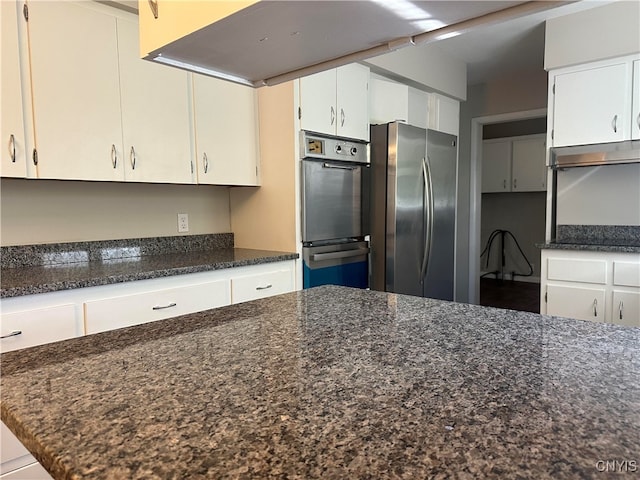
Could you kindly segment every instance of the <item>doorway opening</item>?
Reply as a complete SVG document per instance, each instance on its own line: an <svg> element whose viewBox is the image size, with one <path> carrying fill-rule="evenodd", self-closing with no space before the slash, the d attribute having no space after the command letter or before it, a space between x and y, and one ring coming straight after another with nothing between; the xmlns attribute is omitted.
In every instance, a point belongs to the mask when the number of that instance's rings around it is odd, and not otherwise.
<svg viewBox="0 0 640 480"><path fill-rule="evenodd" d="M473 118L471 127L470 230L469 283L470 301L474 303L512 309L539 312L539 262L540 254L535 244L544 242L546 214L546 193L543 186L518 184L518 179L525 179L524 173L511 174L521 171L519 165L512 166L513 152L520 152L532 147L542 162L546 157L546 108L527 111ZM546 169L539 162L540 167L536 174L542 179L546 179ZM483 153L488 157L483 169Z"/></svg>

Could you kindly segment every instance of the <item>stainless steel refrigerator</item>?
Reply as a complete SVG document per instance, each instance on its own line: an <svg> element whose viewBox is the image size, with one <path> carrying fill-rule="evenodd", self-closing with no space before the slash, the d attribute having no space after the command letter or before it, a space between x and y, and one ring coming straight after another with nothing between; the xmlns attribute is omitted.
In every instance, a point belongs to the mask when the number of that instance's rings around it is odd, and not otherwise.
<svg viewBox="0 0 640 480"><path fill-rule="evenodd" d="M371 235L370 239L371 257L371 289L449 300L453 300L457 158L457 137L440 132L425 129L397 122L371 126L371 190L370 219Z"/></svg>

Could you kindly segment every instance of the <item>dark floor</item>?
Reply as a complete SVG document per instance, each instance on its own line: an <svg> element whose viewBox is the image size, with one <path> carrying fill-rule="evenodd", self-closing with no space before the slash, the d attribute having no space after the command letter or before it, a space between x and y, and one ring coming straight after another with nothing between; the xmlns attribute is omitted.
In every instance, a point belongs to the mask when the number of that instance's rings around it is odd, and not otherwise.
<svg viewBox="0 0 640 480"><path fill-rule="evenodd" d="M480 304L484 306L489 306L538 313L540 312L540 284L507 280L503 281L486 278L482 278L480 284Z"/></svg>

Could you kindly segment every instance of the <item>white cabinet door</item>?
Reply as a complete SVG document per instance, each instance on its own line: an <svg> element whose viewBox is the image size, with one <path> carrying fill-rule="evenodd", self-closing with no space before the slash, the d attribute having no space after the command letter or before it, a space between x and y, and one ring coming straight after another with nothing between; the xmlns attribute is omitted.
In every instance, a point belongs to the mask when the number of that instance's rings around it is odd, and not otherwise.
<svg viewBox="0 0 640 480"><path fill-rule="evenodd" d="M547 314L551 315L600 322L605 322L606 305L605 302L605 288L589 288L552 284L548 284L546 288Z"/></svg>
<svg viewBox="0 0 640 480"><path fill-rule="evenodd" d="M35 1L29 3L29 40L30 44L35 142L38 158L37 170L39 178L97 180L124 180L118 63L115 18L87 7L69 3Z"/></svg>
<svg viewBox="0 0 640 480"><path fill-rule="evenodd" d="M195 183L195 174L192 170L191 133L189 98L189 77L185 71L165 67L139 58L138 27L135 18L131 21L119 18L117 22L121 94L122 120L123 129L125 177L127 181L177 183Z"/></svg>
<svg viewBox="0 0 640 480"><path fill-rule="evenodd" d="M253 186L258 184L259 135L256 91L252 88L193 73L193 100L198 184L243 185Z"/></svg>
<svg viewBox="0 0 640 480"><path fill-rule="evenodd" d="M371 124L382 124L396 121L409 122L409 86L395 82L383 80L376 78L370 78L369 113L369 119ZM426 104L424 110L426 115Z"/></svg>
<svg viewBox="0 0 640 480"><path fill-rule="evenodd" d="M227 305L230 303L229 284L228 280L215 281L181 287L156 290L145 293L141 293L85 302L85 329L87 335L124 327L141 324Z"/></svg>
<svg viewBox="0 0 640 480"><path fill-rule="evenodd" d="M503 192L507 192L511 191L511 142L507 140L494 141L483 141L482 166L482 193Z"/></svg>
<svg viewBox="0 0 640 480"><path fill-rule="evenodd" d="M553 125L553 146L561 146L620 141L630 138L631 94L631 65L628 61L616 64L556 75L555 82Z"/></svg>
<svg viewBox="0 0 640 480"><path fill-rule="evenodd" d="M613 289L613 298L611 322L615 324L625 325L629 326L640 327L640 292L634 291L623 291Z"/></svg>
<svg viewBox="0 0 640 480"><path fill-rule="evenodd" d="M546 185L547 169L545 164L546 146L546 141L544 136L534 138L513 140L512 151L512 191L516 192L533 191L541 191L546 190Z"/></svg>
<svg viewBox="0 0 640 480"><path fill-rule="evenodd" d="M4 423L0 423L0 479L5 480L50 480L51 476L46 471L35 459L9 429Z"/></svg>
<svg viewBox="0 0 640 480"><path fill-rule="evenodd" d="M22 101L23 95L21 83L21 68L18 31L18 21L25 21L18 12L19 3L7 0L0 2L1 63L0 98L1 104L0 131L2 146L0 161L0 176L5 177L27 177L27 154Z"/></svg>
<svg viewBox="0 0 640 480"><path fill-rule="evenodd" d="M359 64L350 64L336 68L336 111L338 116L337 121L336 134L342 137L369 140L368 84L369 80L369 69Z"/></svg>
<svg viewBox="0 0 640 480"><path fill-rule="evenodd" d="M311 75L300 79L300 102L301 114L300 123L301 129L329 135L335 135L336 131L337 112L336 111L336 69L333 69Z"/></svg>
<svg viewBox="0 0 640 480"><path fill-rule="evenodd" d="M430 93L428 100L428 126L431 129L458 136L459 132L459 102L448 97L434 93Z"/></svg>
<svg viewBox="0 0 640 480"><path fill-rule="evenodd" d="M632 100L632 123L631 127L632 135L632 139L636 140L640 139L640 60L635 60L633 63L633 77Z"/></svg>
<svg viewBox="0 0 640 480"><path fill-rule="evenodd" d="M58 306L7 313L1 314L1 335L0 352L6 352L76 337L83 334L81 323L76 321L74 304L67 304Z"/></svg>
<svg viewBox="0 0 640 480"><path fill-rule="evenodd" d="M286 270L279 270L251 275L232 277L231 281L232 297L232 303L238 303L267 297L293 291L293 282L292 269Z"/></svg>

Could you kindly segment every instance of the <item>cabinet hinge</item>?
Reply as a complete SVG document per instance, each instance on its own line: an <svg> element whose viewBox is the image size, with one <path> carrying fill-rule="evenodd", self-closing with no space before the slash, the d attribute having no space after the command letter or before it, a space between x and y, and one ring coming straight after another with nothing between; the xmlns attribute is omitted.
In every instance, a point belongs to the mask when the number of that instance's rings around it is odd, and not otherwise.
<svg viewBox="0 0 640 480"><path fill-rule="evenodd" d="M545 290L545 294L544 299L545 303L548 303L548 294Z"/></svg>
<svg viewBox="0 0 640 480"><path fill-rule="evenodd" d="M554 129L552 129L551 134L551 138L553 141L554 137Z"/></svg>
<svg viewBox="0 0 640 480"><path fill-rule="evenodd" d="M24 2L23 9L23 15L25 19L25 21L27 21L29 20L29 16L28 5L25 3Z"/></svg>
<svg viewBox="0 0 640 480"><path fill-rule="evenodd" d="M37 166L38 164L38 155L37 150L35 147L33 150L32 156L33 164Z"/></svg>
<svg viewBox="0 0 640 480"><path fill-rule="evenodd" d="M298 107L298 119L301 120L302 113L301 108L302 107Z"/></svg>
<svg viewBox="0 0 640 480"><path fill-rule="evenodd" d="M556 87L555 82L552 87L552 92L555 96Z"/></svg>
<svg viewBox="0 0 640 480"><path fill-rule="evenodd" d="M190 163L191 174L193 175L194 171L194 167L193 160L191 160Z"/></svg>
<svg viewBox="0 0 640 480"><path fill-rule="evenodd" d="M255 170L256 180L258 177L258 165L257 167L256 165Z"/></svg>

